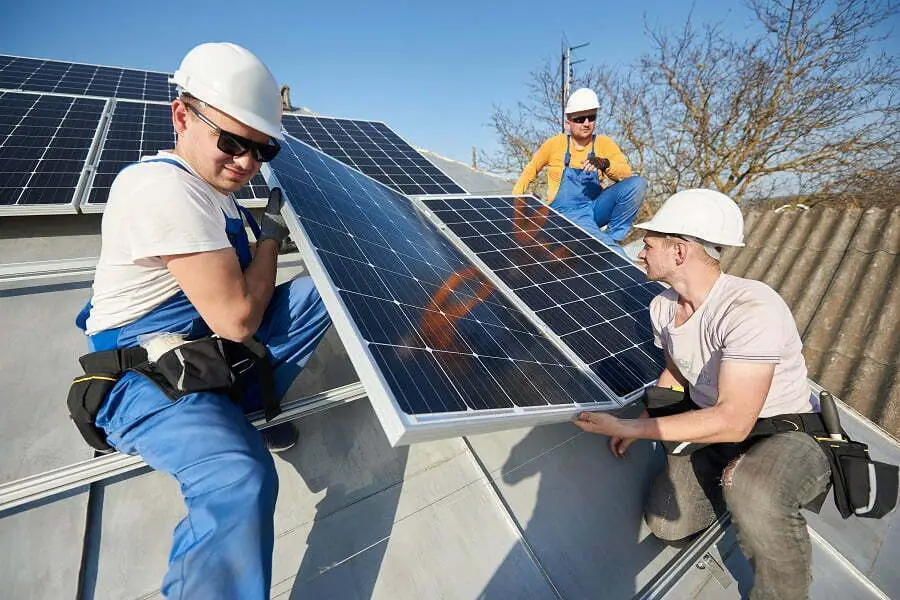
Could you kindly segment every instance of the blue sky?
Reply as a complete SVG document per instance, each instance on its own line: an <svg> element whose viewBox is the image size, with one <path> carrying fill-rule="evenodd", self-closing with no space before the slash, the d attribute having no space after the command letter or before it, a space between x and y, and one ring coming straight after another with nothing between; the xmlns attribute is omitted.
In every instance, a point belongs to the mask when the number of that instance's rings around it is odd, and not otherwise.
<svg viewBox="0 0 900 600"><path fill-rule="evenodd" d="M691 2L667 0L614 3L599 11L590 3L579 6L542 2L480 1L310 2L208 2L196 0L138 2L85 0L81 1L6 2L0 24L0 53L172 72L188 49L204 41L231 41L250 48L271 68L279 82L291 86L293 103L326 115L382 120L415 145L468 163L472 145L489 152L497 147L488 124L494 103L511 106L524 95L529 73L551 57L558 59L563 33L571 43L591 42L576 55L590 63L628 64L649 48L643 28L644 19L678 29L691 8ZM743 30L750 16L739 2L695 0L693 13L697 21L726 19L728 29Z"/></svg>

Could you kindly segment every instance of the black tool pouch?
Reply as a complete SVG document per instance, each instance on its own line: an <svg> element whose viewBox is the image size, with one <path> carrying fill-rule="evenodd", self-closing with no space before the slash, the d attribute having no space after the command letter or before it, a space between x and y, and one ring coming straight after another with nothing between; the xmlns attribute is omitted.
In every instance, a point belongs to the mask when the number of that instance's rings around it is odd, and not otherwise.
<svg viewBox="0 0 900 600"><path fill-rule="evenodd" d="M695 404L691 401L689 394L682 391L678 391L668 388L652 386L645 389L644 400L648 413L652 417L662 417L689 411L697 408Z"/></svg>
<svg viewBox="0 0 900 600"><path fill-rule="evenodd" d="M70 415L78 430L88 445L99 451L106 452L111 451L112 447L107 444L105 432L94 424L102 403L118 380L118 373L94 373L75 378L70 386L67 399L67 404Z"/></svg>
<svg viewBox="0 0 900 600"><path fill-rule="evenodd" d="M217 337L207 337L182 344L160 355L155 363L147 363L134 369L152 381L173 401L191 393L209 391L227 394L237 404L255 374L257 379L266 419L270 420L280 413L279 401L274 394L274 378L266 347L252 339L244 344Z"/></svg>
<svg viewBox="0 0 900 600"><path fill-rule="evenodd" d="M235 382L236 378L227 357L226 345L234 343L221 338L207 337L182 344L160 355L152 368L162 376L178 397L195 392L230 389Z"/></svg>
<svg viewBox="0 0 900 600"><path fill-rule="evenodd" d="M109 452L113 448L107 443L105 433L95 425L96 418L103 403L125 369L147 362L144 349L137 347L94 352L81 356L79 362L85 374L73 380L68 393L67 404L70 415L77 428L86 442L95 449L104 452Z"/></svg>
<svg viewBox="0 0 900 600"><path fill-rule="evenodd" d="M826 438L817 438L831 465L835 504L842 517L846 519L852 515L870 518L880 518L891 512L896 505L898 494L898 466L871 460L867 445L859 442Z"/></svg>
<svg viewBox="0 0 900 600"><path fill-rule="evenodd" d="M646 389L644 399L649 417L655 418L684 413L698 409L691 399L689 393L673 390L669 388L651 386ZM699 443L668 441L661 442L667 454L674 455L687 455L708 445L704 443Z"/></svg>

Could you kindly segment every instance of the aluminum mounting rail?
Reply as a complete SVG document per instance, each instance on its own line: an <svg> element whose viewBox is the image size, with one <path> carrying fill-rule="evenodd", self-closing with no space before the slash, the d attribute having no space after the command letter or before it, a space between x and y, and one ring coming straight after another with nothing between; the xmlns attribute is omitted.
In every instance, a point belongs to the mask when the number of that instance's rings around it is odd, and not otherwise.
<svg viewBox="0 0 900 600"><path fill-rule="evenodd" d="M91 282L98 261L97 257L78 258L0 264L0 290L24 288L51 285L62 285L77 282ZM301 267L303 263L298 254L293 253L279 255L278 268Z"/></svg>
<svg viewBox="0 0 900 600"><path fill-rule="evenodd" d="M96 256L83 258L54 260L4 264L0 265L0 289L13 289L46 285L57 285L75 282L88 281L92 279L97 260Z"/></svg>
<svg viewBox="0 0 900 600"><path fill-rule="evenodd" d="M0 486L0 519L11 511L46 500L86 486L92 483L104 480L137 470L146 465L140 457L111 453L102 456L6 483ZM266 423L262 411L249 414L248 419L259 429L264 429L329 409L365 397L366 393L361 383L357 382L282 404L282 414Z"/></svg>

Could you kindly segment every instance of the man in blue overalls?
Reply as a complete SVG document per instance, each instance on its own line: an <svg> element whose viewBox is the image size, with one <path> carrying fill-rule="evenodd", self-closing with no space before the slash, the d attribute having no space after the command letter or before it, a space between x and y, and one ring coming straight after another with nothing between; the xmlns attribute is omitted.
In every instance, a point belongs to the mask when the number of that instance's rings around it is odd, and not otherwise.
<svg viewBox="0 0 900 600"><path fill-rule="evenodd" d="M641 177L633 175L627 160L615 142L608 137L595 135L595 125L599 103L596 93L588 88L581 88L571 94L565 109L568 134L559 134L546 140L523 171L513 190L514 195L524 194L530 184L544 167L549 165L547 200L551 207L563 214L615 250L624 254L618 244L628 233L646 194L647 184ZM609 183L604 189L603 182Z"/></svg>
<svg viewBox="0 0 900 600"><path fill-rule="evenodd" d="M308 276L275 287L277 253L288 232L280 212L280 192L273 192L251 252L241 211L231 194L242 188L279 150L282 104L276 79L256 56L236 44L200 44L186 55L171 81L179 86L179 98L172 103L172 117L177 136L176 147L123 169L112 185L102 224L102 245L91 301L79 317L92 351L151 347L155 340L201 339L213 334L239 343L254 339L264 344L273 370L275 397L280 398L302 369L331 322L318 293ZM179 481L189 513L176 528L167 571L161 592L169 598L247 600L269 598L274 531L273 520L278 484L273 461L259 432L248 423L243 410L260 408L259 394L244 394L241 407L222 392L202 391L172 399L143 374L126 370L105 398L96 417L96 426L106 434L108 443L120 452L141 455L152 468L171 474Z"/></svg>

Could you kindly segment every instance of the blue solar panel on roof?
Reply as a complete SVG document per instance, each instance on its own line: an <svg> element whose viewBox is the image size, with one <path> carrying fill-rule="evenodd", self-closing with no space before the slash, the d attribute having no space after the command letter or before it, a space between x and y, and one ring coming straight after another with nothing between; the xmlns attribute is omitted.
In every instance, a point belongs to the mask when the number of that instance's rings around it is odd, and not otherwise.
<svg viewBox="0 0 900 600"><path fill-rule="evenodd" d="M648 282L643 272L554 210L533 197L467 197L455 199L422 199L426 206L482 260L618 395L625 396L648 385L658 377L663 367L662 353L653 345L648 308L650 300L665 288L659 283Z"/></svg>
<svg viewBox="0 0 900 600"><path fill-rule="evenodd" d="M280 155L270 165L315 255L306 259L320 262L328 280L318 279L317 286L334 289L342 307L328 306L334 318L340 309L350 322L401 410L410 415L488 411L513 407L546 407L596 401L601 393L590 378L579 370L444 237L418 213L408 199L289 137Z"/></svg>
<svg viewBox="0 0 900 600"><path fill-rule="evenodd" d="M128 165L139 161L141 157L153 155L160 151L174 148L176 140L171 115L171 106L167 104L117 101L113 109L109 126L102 147L89 194L83 206L86 210L99 210L106 203L111 185L119 171ZM247 185L234 195L239 200L265 200L268 195L268 189L262 176L258 174Z"/></svg>
<svg viewBox="0 0 900 600"><path fill-rule="evenodd" d="M154 101L169 101L175 99L175 86L168 83L168 74L148 71L91 65L59 61L0 55L0 89L16 90Z"/></svg>
<svg viewBox="0 0 900 600"><path fill-rule="evenodd" d="M45 212L64 212L74 205L74 193L85 168L85 164L106 101L92 99L52 96L11 92L0 92L0 206L9 209L33 208Z"/></svg>
<svg viewBox="0 0 900 600"><path fill-rule="evenodd" d="M171 117L171 107L167 105L130 102L116 102L96 168L92 186L86 202L91 205L100 205L105 204L112 183L119 171L127 165L137 162L143 156L155 154L160 150L175 148L175 135Z"/></svg>
<svg viewBox="0 0 900 600"><path fill-rule="evenodd" d="M409 195L432 194L453 194L466 193L463 189L382 122L307 116L284 115L283 124L286 131L298 139L400 192Z"/></svg>

